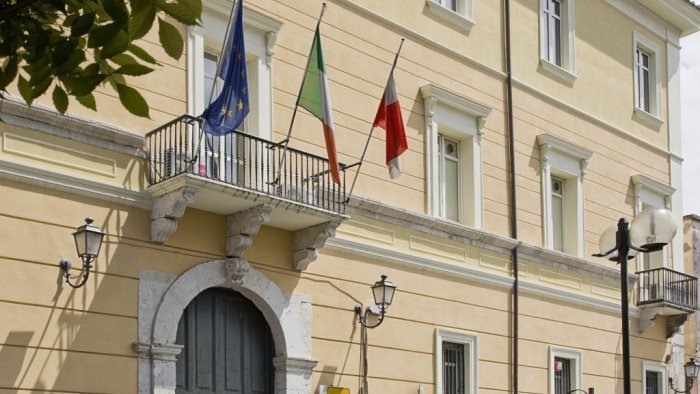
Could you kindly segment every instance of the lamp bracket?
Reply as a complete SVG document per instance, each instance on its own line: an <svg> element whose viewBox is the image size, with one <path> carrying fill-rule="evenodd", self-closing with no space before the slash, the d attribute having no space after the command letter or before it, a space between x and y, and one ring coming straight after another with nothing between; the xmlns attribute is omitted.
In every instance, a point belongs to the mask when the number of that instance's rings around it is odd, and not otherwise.
<svg viewBox="0 0 700 394"><path fill-rule="evenodd" d="M382 324L385 315L385 311L380 308L379 318L376 324L371 325L367 324L367 318L368 314L373 314L377 315L377 313L374 313L369 307L365 309L363 314L363 309L361 304L356 304L354 308L354 312L358 322L363 326L367 328L375 328Z"/></svg>
<svg viewBox="0 0 700 394"><path fill-rule="evenodd" d="M72 265L69 260L65 259L60 260L59 265L60 270L62 271L65 278L66 283L73 288L79 288L83 286L87 282L94 259L90 257L86 257L83 261L82 278L79 283L72 283L71 281L70 272Z"/></svg>
<svg viewBox="0 0 700 394"><path fill-rule="evenodd" d="M673 378L669 377L669 386L675 393L680 394L690 393L691 390L693 386L695 379L688 379L688 387L684 391L676 389L673 383Z"/></svg>

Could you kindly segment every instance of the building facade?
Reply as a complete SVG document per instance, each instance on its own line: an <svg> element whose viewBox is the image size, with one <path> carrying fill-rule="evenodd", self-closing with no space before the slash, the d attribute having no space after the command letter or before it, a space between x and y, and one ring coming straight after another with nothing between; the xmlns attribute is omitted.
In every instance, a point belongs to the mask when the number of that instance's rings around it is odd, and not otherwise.
<svg viewBox="0 0 700 394"><path fill-rule="evenodd" d="M679 39L700 29L700 10L687 0L483 0L330 0L320 25L325 64L331 93L342 184L330 181L320 121L295 105L321 5L321 1L246 1L244 19L250 111L242 130L219 138L201 134L199 118L214 88L215 70L232 5L229 0L205 0L201 26L181 29L187 52L178 62L166 57L153 30L140 42L162 65L147 77L128 80L149 100L151 118L136 118L123 109L113 91L98 91L96 113L74 104L66 117L40 102L29 108L9 95L0 106L0 191L0 262L7 272L0 279L0 391L149 393L154 392L332 393L331 386L380 393L561 393L593 387L597 393L622 393L620 274L616 263L597 256L599 236L622 216L630 219L646 208L669 208L678 226L682 224ZM679 333L696 306L697 284L683 263L684 239L681 230L666 249L629 261L631 378L634 393L671 393L668 377L678 384L686 358L695 354ZM401 157L402 176L392 181L386 172L384 130L374 130L363 163L358 166L401 38L405 39L394 74L409 147ZM73 289L65 283L58 262L65 257L79 267L71 235L88 215L105 234L101 250L84 287ZM373 304L370 286L384 274L399 288L379 327L363 330L353 309Z"/></svg>

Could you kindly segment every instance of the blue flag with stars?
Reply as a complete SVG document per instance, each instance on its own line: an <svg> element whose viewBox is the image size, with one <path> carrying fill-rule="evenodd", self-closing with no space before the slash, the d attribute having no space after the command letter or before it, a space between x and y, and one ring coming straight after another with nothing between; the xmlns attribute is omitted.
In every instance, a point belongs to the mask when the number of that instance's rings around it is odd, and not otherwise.
<svg viewBox="0 0 700 394"><path fill-rule="evenodd" d="M203 113L204 123L204 131L213 135L222 135L232 132L240 126L249 111L248 88L242 16L242 0L237 0L235 12L226 42L220 58L220 64L217 77L223 79L223 86L218 96Z"/></svg>

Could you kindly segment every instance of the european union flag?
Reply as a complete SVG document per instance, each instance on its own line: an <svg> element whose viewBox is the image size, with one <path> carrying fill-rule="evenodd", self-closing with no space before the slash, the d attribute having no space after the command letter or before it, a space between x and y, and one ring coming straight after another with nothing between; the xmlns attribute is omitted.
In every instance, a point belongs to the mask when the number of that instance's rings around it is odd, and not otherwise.
<svg viewBox="0 0 700 394"><path fill-rule="evenodd" d="M223 135L234 131L243 121L249 111L247 75L242 16L242 0L238 0L235 12L226 42L220 58L220 64L217 77L223 79L223 86L219 95L203 113L204 123L204 132L215 135Z"/></svg>

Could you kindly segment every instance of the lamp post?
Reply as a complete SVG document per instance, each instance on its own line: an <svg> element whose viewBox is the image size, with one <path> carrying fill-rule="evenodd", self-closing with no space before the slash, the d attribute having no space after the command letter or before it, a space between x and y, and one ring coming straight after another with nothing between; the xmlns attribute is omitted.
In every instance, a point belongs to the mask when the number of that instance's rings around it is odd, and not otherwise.
<svg viewBox="0 0 700 394"><path fill-rule="evenodd" d="M684 365L684 370L687 386L683 392L675 388L673 384L673 379L669 377L669 385L671 389L675 392L680 394L685 393L689 393L692 388L695 381L700 374L700 365L698 365L692 356L689 361Z"/></svg>
<svg viewBox="0 0 700 394"><path fill-rule="evenodd" d="M367 328L374 328L379 326L383 322L386 310L391 305L396 288L388 279L386 275L381 275L381 280L377 281L372 287L372 291L375 304L379 308L380 316L378 322L372 325L367 324L367 315L372 312L368 306L363 315L362 306L363 305L357 304L354 309L355 315L358 321L363 326Z"/></svg>
<svg viewBox="0 0 700 394"><path fill-rule="evenodd" d="M658 251L671 241L676 232L676 227L671 212L666 209L649 209L638 214L630 225L624 217L619 220L617 226L609 228L601 234L599 245L600 253L593 255L597 257L607 257L612 261L617 261L621 268L622 347L623 369L623 384L624 394L631 394L629 334L629 308L627 275L627 261L635 256L637 252L648 253Z"/></svg>
<svg viewBox="0 0 700 394"><path fill-rule="evenodd" d="M87 217L85 220L86 224L79 227L73 235L75 242L77 253L83 263L83 276L81 281L76 284L72 283L70 277L69 273L72 267L70 261L63 259L59 262L59 267L63 272L66 281L71 287L76 288L82 287L87 282L92 264L98 257L104 234L97 226L93 225L93 219Z"/></svg>
<svg viewBox="0 0 700 394"><path fill-rule="evenodd" d="M567 394L583 393L586 394L594 394L594 388L588 388L588 391L585 391L581 389L574 389L566 393Z"/></svg>

